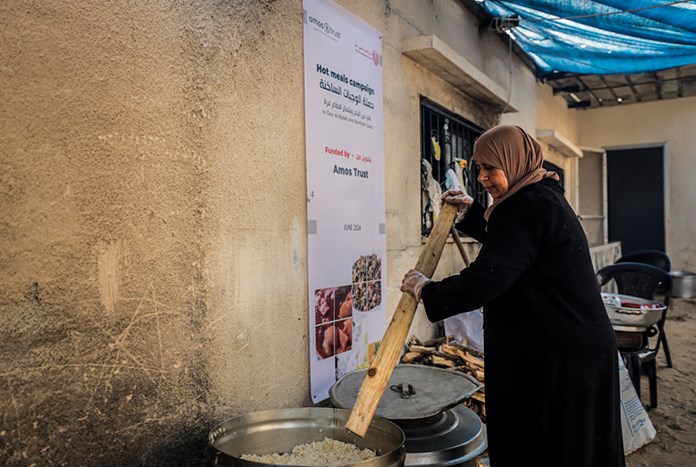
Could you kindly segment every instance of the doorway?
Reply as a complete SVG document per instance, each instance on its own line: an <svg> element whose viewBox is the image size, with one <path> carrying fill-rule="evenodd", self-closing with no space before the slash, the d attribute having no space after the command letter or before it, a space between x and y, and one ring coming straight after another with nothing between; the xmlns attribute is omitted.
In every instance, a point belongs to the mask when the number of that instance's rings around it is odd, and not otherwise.
<svg viewBox="0 0 696 467"><path fill-rule="evenodd" d="M622 254L644 249L652 249L665 251L665 199L664 146L607 150L607 192L608 214L608 236L610 242L621 241Z"/></svg>

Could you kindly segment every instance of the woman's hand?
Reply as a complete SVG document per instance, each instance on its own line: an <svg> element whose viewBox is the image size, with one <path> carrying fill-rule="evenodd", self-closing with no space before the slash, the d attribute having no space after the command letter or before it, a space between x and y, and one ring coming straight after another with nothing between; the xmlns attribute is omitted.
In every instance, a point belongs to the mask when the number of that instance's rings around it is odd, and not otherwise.
<svg viewBox="0 0 696 467"><path fill-rule="evenodd" d="M419 302L420 298L422 289L427 283L431 282L430 278L429 278L420 272L414 269L407 272L402 281L402 284L400 289L402 292L406 292L411 293Z"/></svg>
<svg viewBox="0 0 696 467"><path fill-rule="evenodd" d="M443 193L441 197L441 203L447 203L457 207L457 214L455 219L455 223L461 222L464 218L466 213L474 202L473 198L469 196L464 192L459 190L451 189Z"/></svg>

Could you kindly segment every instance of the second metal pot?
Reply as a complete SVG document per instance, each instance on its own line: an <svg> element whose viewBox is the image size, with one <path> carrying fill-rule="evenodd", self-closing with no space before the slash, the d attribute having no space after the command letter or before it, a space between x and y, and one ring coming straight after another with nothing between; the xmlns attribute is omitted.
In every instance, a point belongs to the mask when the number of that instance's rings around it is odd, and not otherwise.
<svg viewBox="0 0 696 467"><path fill-rule="evenodd" d="M485 426L477 415L462 403L483 386L480 382L463 373L425 365L401 364L396 366L375 413L399 425L406 435L406 453L404 465L409 467L476 467L476 458L487 449L487 435ZM329 391L330 399L334 407L349 408L353 406L366 371L362 369L344 375Z"/></svg>
<svg viewBox="0 0 696 467"><path fill-rule="evenodd" d="M695 291L696 273L685 271L675 271L670 274L673 279L673 285L672 296L679 298L693 298Z"/></svg>

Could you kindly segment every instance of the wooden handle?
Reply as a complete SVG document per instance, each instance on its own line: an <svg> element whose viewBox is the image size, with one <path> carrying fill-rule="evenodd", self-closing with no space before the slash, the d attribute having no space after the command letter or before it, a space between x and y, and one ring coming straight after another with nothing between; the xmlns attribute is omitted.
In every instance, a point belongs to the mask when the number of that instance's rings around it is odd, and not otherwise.
<svg viewBox="0 0 696 467"><path fill-rule="evenodd" d="M471 264L469 259L457 230L454 224L451 229L452 236L455 243L467 268Z"/></svg>
<svg viewBox="0 0 696 467"><path fill-rule="evenodd" d="M354 405L345 426L349 430L359 436L364 437L368 429L380 400L384 392L407 338L418 304L414 296L409 293L403 293L390 323L382 339L377 353L365 376ZM435 221L433 228L419 257L415 269L431 278L435 271L458 209L451 204L444 204Z"/></svg>

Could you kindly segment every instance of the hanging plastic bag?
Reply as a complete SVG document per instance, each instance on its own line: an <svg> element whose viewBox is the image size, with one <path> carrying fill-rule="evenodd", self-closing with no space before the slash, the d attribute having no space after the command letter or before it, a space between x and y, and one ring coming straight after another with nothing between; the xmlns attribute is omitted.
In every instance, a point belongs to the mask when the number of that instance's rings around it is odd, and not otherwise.
<svg viewBox="0 0 696 467"><path fill-rule="evenodd" d="M479 352L484 353L483 333L483 318L482 309L475 310L459 314L444 320L445 335L454 337L459 343Z"/></svg>
<svg viewBox="0 0 696 467"><path fill-rule="evenodd" d="M619 364L621 400L621 420L624 450L626 456L647 444L655 438L656 431L648 416L647 412L644 407L637 394L632 382L628 371L619 352L618 356Z"/></svg>

